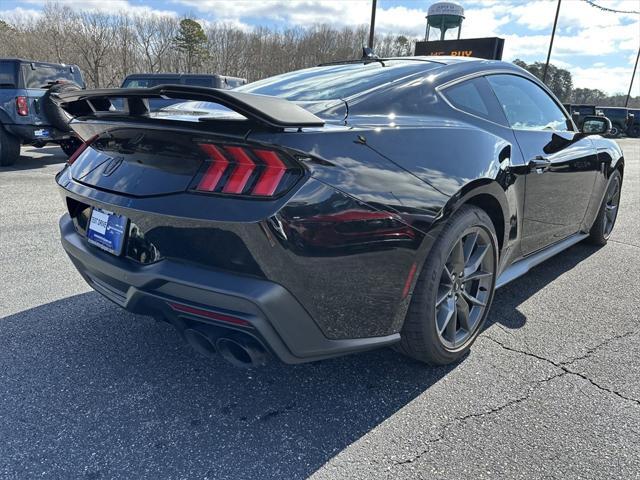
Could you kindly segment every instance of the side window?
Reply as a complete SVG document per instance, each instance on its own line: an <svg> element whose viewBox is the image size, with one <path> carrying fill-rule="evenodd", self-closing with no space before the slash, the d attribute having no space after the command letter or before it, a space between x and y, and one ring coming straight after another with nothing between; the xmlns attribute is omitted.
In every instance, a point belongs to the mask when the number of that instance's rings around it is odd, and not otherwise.
<svg viewBox="0 0 640 480"><path fill-rule="evenodd" d="M533 82L517 75L500 74L486 76L503 109L510 126L515 129L568 131L572 129L570 123L560 108L546 92Z"/></svg>
<svg viewBox="0 0 640 480"><path fill-rule="evenodd" d="M499 106L495 100L495 97L485 79L480 77L465 81L446 88L443 93L447 100L456 108L470 114L498 123L502 125L506 125L505 117Z"/></svg>

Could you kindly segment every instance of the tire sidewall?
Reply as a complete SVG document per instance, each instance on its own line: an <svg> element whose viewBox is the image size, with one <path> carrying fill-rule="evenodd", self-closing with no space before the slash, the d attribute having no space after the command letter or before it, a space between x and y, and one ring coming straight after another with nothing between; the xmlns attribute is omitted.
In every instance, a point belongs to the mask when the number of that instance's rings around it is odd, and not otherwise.
<svg viewBox="0 0 640 480"><path fill-rule="evenodd" d="M68 124L72 117L61 108L51 99L51 95L55 93L61 93L79 90L82 88L73 82L56 83L48 89L43 98L43 108L50 124L59 130L67 132L71 130Z"/></svg>
<svg viewBox="0 0 640 480"><path fill-rule="evenodd" d="M619 183L620 195L622 192L622 177L619 171L615 170L609 179L605 190L597 216L590 230L590 241L597 245L605 245L610 237L617 220L617 213L611 231L608 235L604 235L604 220L607 200L611 189L616 181ZM618 205L618 210L620 207L620 202Z"/></svg>
<svg viewBox="0 0 640 480"><path fill-rule="evenodd" d="M602 216L602 221L604 221L604 217L606 214L606 206L608 197L610 192L614 187L617 182L620 191L619 194L621 195L622 184L622 180L619 172L616 170L612 175L608 183L606 192L602 203L600 215ZM608 240L613 232L619 211L620 206L620 202L618 202L618 207L615 213L615 217L613 221L613 225L611 226L611 230L607 235L602 231L602 236L605 241Z"/></svg>
<svg viewBox="0 0 640 480"><path fill-rule="evenodd" d="M494 295L498 261L498 245L496 235L491 220L481 209L464 207L456 215L460 215L445 229L430 253L422 273L427 276L422 294L427 295L427 301L422 304L422 310L420 314L425 321L424 340L438 357L442 358L444 363L450 363L460 358L475 340L481 331L488 315ZM473 334L461 345L453 349L446 348L441 342L437 331L435 310L435 306L438 288L444 266L455 243L467 229L473 227L479 227L487 232L491 241L491 247L493 251L494 271L491 288L486 308Z"/></svg>

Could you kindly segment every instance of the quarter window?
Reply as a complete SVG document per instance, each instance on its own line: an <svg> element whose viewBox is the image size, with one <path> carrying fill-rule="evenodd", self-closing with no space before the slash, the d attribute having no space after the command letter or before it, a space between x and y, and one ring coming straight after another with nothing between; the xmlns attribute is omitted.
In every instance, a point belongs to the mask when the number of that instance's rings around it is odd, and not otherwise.
<svg viewBox="0 0 640 480"><path fill-rule="evenodd" d="M504 115L496 101L494 95L485 79L480 77L459 83L446 88L443 93L449 102L455 107L467 113L504 125L506 125Z"/></svg>
<svg viewBox="0 0 640 480"><path fill-rule="evenodd" d="M517 75L505 75L495 74L486 77L494 91L511 127L515 129L540 130L550 130L561 131L572 130L570 123L554 100L541 88L533 82Z"/></svg>

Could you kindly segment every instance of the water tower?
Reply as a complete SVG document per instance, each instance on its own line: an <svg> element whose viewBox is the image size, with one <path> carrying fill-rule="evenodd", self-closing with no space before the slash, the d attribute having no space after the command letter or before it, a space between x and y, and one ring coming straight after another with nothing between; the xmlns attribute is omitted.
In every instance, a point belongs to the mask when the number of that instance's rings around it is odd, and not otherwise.
<svg viewBox="0 0 640 480"><path fill-rule="evenodd" d="M452 2L438 2L433 4L429 7L427 17L426 15L427 23L425 41L431 40L431 30L434 30L434 39L439 40L445 40L445 33L449 30L457 29L457 39L460 39L461 25L464 18L464 10L462 6Z"/></svg>

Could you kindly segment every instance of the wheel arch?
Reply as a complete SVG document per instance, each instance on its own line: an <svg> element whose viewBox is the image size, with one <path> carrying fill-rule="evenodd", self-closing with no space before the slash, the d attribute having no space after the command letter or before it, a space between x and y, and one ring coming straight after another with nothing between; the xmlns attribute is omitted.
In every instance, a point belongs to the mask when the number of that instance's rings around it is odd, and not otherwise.
<svg viewBox="0 0 640 480"><path fill-rule="evenodd" d="M509 209L507 199L504 190L495 180L487 179L478 179L467 184L448 201L443 210L443 216L448 217L464 205L470 205L478 207L487 213L493 224L498 242L499 251L501 252L507 243L509 232L507 228L509 224Z"/></svg>

